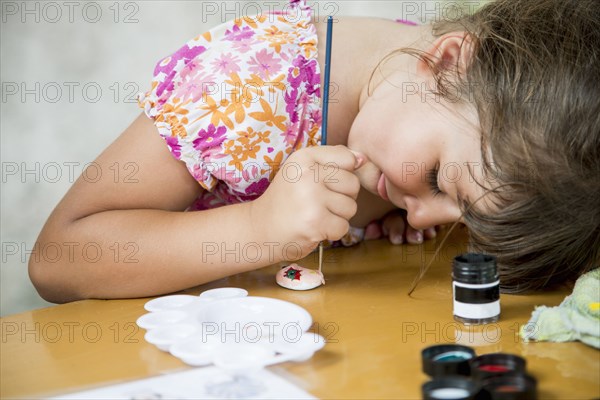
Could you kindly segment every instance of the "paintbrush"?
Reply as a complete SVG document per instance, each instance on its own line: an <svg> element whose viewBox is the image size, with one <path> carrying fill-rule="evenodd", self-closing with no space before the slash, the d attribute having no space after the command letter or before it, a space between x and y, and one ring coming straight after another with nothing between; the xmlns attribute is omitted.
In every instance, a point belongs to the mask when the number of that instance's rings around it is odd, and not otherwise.
<svg viewBox="0 0 600 400"><path fill-rule="evenodd" d="M333 20L332 16L328 16L327 21L326 49L325 62L325 70L323 94L322 128L321 139L321 145L327 145L327 124L329 96L330 73L331 53L332 38ZM319 272L322 272L323 256L323 244L322 240L319 244Z"/></svg>

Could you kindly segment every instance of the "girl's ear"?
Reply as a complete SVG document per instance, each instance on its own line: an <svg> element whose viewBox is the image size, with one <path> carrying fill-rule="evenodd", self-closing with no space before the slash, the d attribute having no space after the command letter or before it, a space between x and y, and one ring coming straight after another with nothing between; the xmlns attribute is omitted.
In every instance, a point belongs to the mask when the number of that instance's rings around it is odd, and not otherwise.
<svg viewBox="0 0 600 400"><path fill-rule="evenodd" d="M472 39L471 35L466 32L457 31L445 34L435 39L426 51L427 55L426 59L422 58L417 60L417 73L427 78L432 78L439 73L449 73L449 79L457 74L464 75L471 59L473 47Z"/></svg>

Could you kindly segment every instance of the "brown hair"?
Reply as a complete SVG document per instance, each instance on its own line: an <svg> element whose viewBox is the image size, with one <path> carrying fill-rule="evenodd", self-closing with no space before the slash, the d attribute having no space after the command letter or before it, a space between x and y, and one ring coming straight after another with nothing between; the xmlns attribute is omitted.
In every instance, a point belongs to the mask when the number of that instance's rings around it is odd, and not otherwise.
<svg viewBox="0 0 600 400"><path fill-rule="evenodd" d="M473 14L433 23L433 35L438 36L455 31L465 31L472 40L472 56L463 77L455 72L434 70L438 94L447 97L458 90L461 101L469 101L477 110L481 129L484 180L495 184L486 190L497 211L485 212L473 206L481 199L461 199L464 222L468 226L470 250L492 254L498 258L502 292L523 292L570 280L598 265L600 253L600 9L596 0L499 0L488 4ZM395 51L416 56L432 65L429 54L413 49L400 49Z"/></svg>

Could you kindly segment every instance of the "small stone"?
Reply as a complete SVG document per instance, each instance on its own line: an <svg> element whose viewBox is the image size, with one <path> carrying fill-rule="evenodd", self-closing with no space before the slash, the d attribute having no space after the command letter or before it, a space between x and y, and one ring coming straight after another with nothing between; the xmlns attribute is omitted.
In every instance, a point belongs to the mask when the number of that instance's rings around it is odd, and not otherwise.
<svg viewBox="0 0 600 400"><path fill-rule="evenodd" d="M281 286L293 290L308 290L313 289L325 283L324 276L320 271L306 268L294 263L282 268L276 275L276 282Z"/></svg>

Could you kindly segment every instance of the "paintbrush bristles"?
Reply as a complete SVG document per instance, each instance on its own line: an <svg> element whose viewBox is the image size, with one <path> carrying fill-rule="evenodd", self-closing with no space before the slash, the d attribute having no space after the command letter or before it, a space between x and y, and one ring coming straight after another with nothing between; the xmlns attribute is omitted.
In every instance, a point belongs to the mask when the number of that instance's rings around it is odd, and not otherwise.
<svg viewBox="0 0 600 400"><path fill-rule="evenodd" d="M323 257L323 244L321 241L319 244L319 266L318 271L320 272L322 271Z"/></svg>

